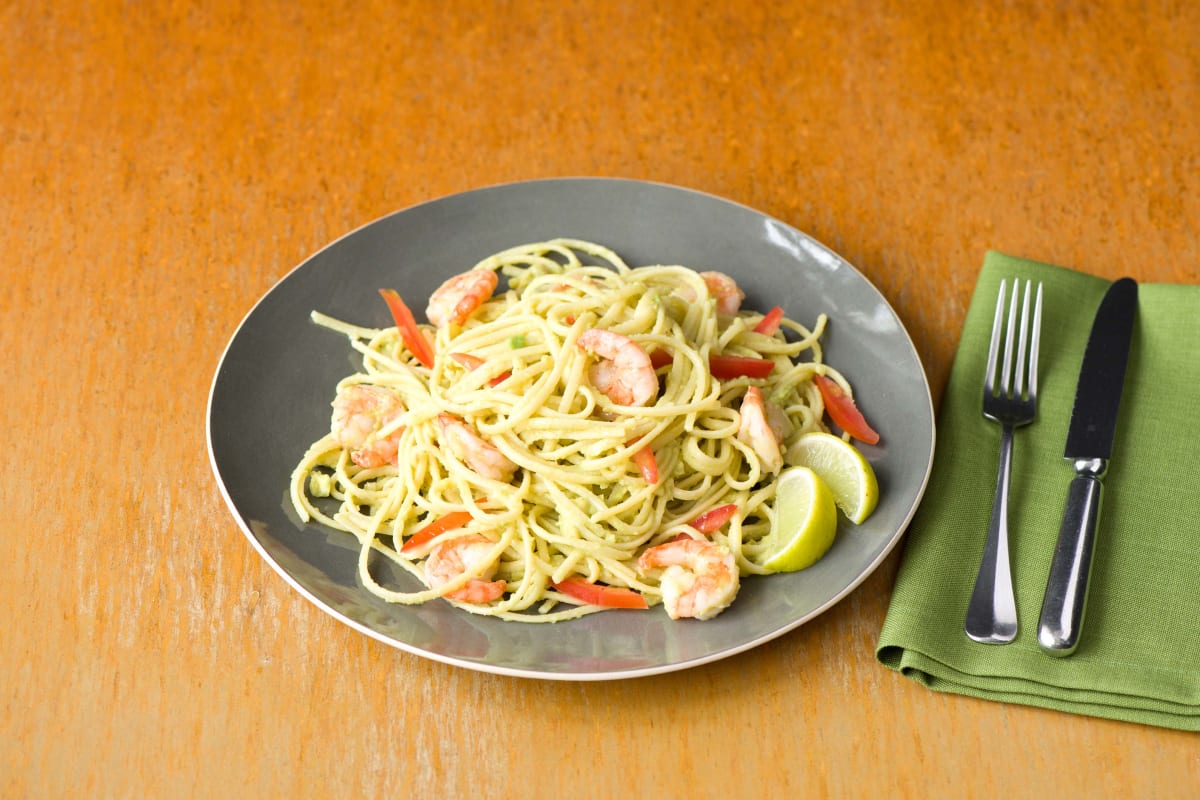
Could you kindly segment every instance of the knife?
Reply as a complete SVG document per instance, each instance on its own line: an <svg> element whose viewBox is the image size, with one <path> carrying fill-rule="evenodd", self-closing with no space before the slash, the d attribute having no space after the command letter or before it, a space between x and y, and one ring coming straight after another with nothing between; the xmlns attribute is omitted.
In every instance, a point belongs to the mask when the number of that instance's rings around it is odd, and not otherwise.
<svg viewBox="0 0 1200 800"><path fill-rule="evenodd" d="M1111 285L1099 305L1084 353L1063 457L1072 462L1076 473L1069 486L1065 510L1048 577L1038 629L1038 642L1043 651L1054 656L1070 656L1078 646L1086 605L1093 554L1101 508L1103 481L1111 455L1137 306L1138 286L1132 278L1122 278Z"/></svg>

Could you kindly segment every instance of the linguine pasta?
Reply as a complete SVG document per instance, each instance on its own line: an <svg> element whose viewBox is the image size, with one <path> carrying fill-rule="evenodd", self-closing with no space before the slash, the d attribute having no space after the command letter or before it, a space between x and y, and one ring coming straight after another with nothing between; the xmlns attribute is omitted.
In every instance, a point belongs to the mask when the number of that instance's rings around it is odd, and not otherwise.
<svg viewBox="0 0 1200 800"><path fill-rule="evenodd" d="M467 611L525 622L551 622L604 609L569 587L609 587L653 606L662 601L662 575L639 567L639 555L684 534L709 540L731 555L739 576L762 574L762 541L772 526L777 471L739 431L747 389L757 386L771 413L780 452L805 431L824 430L822 401L812 377L824 373L848 390L840 375L823 362L819 340L827 319L821 314L811 329L784 317L758 333L764 314L754 311L721 314L718 295L700 273L683 266L629 267L615 252L594 243L560 239L508 249L474 266L507 279L459 324L420 325L421 335L432 338L432 366L422 365L397 328L362 328L313 312L313 321L345 336L362 358L362 369L338 383L339 396L361 386L378 387L397 405L368 435L368 443L387 440L396 454L384 463L356 463L354 451L334 431L312 444L293 472L290 495L300 517L355 536L359 545L358 574L365 588L389 603L416 604L444 597ZM601 359L579 342L593 328L617 334L648 353L656 391L643 405L617 403L604 391L594 367ZM449 438L446 420L462 423L513 467L510 475L484 475ZM479 546L447 583L430 581L430 551L467 536ZM483 579L497 585L499 596L482 603L451 597ZM415 581L382 578L378 558L415 577ZM609 366L623 377L646 369L614 359ZM718 528L710 530L703 514L724 509Z"/></svg>

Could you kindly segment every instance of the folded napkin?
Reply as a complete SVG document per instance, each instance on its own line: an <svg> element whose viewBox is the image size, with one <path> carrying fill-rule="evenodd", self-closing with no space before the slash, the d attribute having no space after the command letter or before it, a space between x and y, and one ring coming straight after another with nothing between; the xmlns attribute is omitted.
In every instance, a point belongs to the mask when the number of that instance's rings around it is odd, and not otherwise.
<svg viewBox="0 0 1200 800"><path fill-rule="evenodd" d="M1036 628L1072 469L1062 455L1082 356L1095 312L1110 281L990 251L984 259L939 414L936 457L925 498L908 532L894 590L877 649L879 662L935 690L1191 731L1200 729L1200 286L1142 284L1114 450L1107 476L1087 611L1078 648L1070 658L1054 658L1039 651ZM982 554L995 485L1000 427L981 416L982 384L999 281L1013 277L1044 283L1044 305L1039 374L1039 406L1036 422L1016 431L1010 509L1010 550L1019 620L1018 638L1009 645L985 645L968 640L963 631L966 609Z"/></svg>

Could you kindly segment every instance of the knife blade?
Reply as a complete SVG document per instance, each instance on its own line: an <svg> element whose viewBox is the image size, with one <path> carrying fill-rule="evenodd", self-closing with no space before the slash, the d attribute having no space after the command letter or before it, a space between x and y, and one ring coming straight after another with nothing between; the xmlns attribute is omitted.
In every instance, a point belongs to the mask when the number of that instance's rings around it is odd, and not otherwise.
<svg viewBox="0 0 1200 800"><path fill-rule="evenodd" d="M1063 457L1072 462L1075 473L1069 486L1063 518L1051 564L1038 627L1038 642L1043 651L1054 656L1069 656L1077 648L1085 614L1092 562L1101 509L1104 478L1111 458L1137 308L1138 286L1132 278L1121 278L1110 286L1099 305L1084 353Z"/></svg>

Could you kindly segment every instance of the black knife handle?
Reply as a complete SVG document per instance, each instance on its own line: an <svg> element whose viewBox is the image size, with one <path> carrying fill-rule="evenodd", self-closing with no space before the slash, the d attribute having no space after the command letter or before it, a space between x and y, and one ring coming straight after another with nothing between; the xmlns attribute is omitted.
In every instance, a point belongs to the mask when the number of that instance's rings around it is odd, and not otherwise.
<svg viewBox="0 0 1200 800"><path fill-rule="evenodd" d="M1075 461L1076 475L1069 485L1065 510L1049 574L1038 627L1038 642L1044 652L1059 657L1072 655L1078 645L1085 614L1093 556L1101 508L1103 484L1101 480L1106 468L1106 461L1101 458Z"/></svg>

